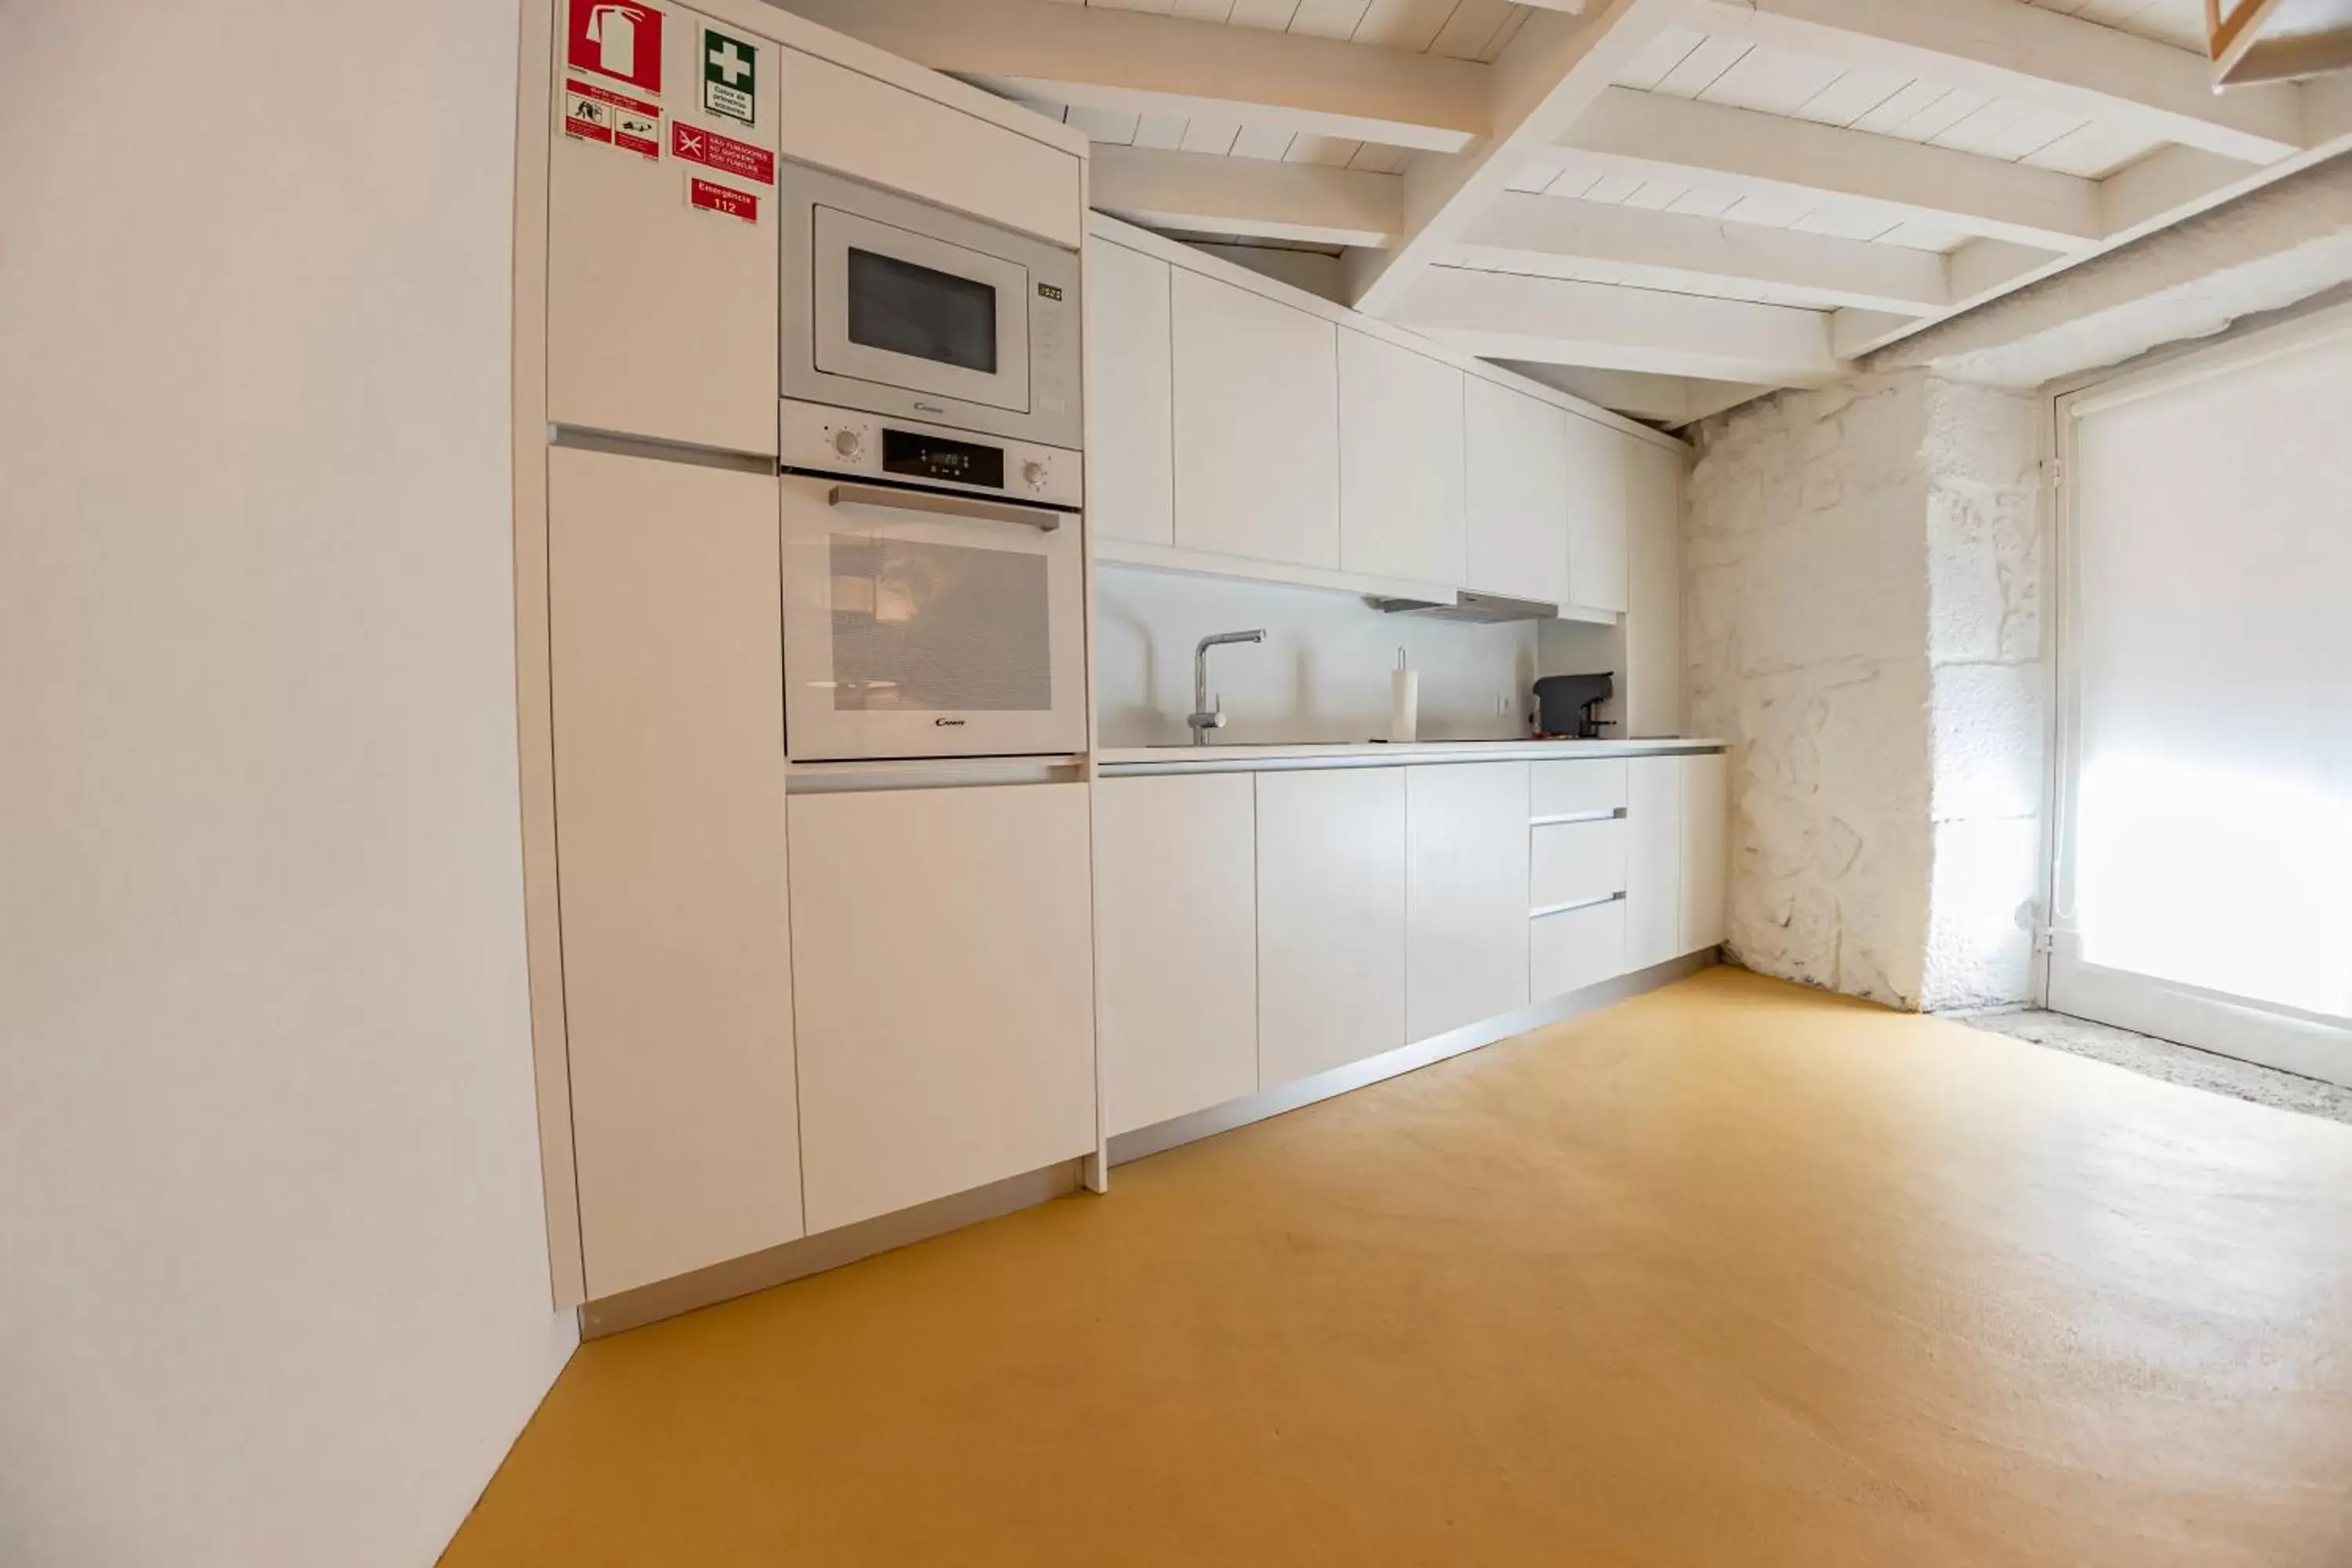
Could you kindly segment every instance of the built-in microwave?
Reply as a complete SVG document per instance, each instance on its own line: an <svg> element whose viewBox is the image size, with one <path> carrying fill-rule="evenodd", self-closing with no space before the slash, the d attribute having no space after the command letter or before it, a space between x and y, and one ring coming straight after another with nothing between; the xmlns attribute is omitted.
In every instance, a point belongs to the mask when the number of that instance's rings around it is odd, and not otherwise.
<svg viewBox="0 0 2352 1568"><path fill-rule="evenodd" d="M784 397L1076 452L1082 445L1080 260L1076 252L923 202L789 163L779 170L778 198L782 225L782 390Z"/></svg>

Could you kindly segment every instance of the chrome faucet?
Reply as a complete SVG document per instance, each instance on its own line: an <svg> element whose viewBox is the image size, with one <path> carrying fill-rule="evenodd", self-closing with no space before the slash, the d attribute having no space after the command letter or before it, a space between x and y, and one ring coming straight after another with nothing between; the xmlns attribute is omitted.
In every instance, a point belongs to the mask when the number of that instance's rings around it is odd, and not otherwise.
<svg viewBox="0 0 2352 1568"><path fill-rule="evenodd" d="M1202 638L1196 647L1194 664L1194 711L1187 717L1193 745L1207 745L1209 731L1223 729L1227 722L1220 694L1212 704L1207 684L1206 659L1209 648L1220 645L1265 642L1267 634L1264 629L1217 634Z"/></svg>

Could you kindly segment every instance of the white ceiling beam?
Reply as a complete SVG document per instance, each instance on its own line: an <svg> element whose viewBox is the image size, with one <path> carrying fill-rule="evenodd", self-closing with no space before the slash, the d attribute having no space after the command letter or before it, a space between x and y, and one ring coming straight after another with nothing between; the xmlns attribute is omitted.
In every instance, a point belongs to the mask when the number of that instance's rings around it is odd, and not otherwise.
<svg viewBox="0 0 2352 1568"><path fill-rule="evenodd" d="M1538 277L1433 267L1422 269L1387 319L1481 356L1729 381L1788 385L1817 384L1835 375L1839 367L1831 345L1830 317L1822 312Z"/></svg>
<svg viewBox="0 0 2352 1568"><path fill-rule="evenodd" d="M1128 112L1216 119L1438 152L1457 152L1487 131L1488 66L1388 47L1110 7L1058 4L1045 0L787 0L790 10L920 64L1030 98Z"/></svg>
<svg viewBox="0 0 2352 1568"><path fill-rule="evenodd" d="M1739 297L1813 309L1853 307L1918 314L1942 307L1951 300L1944 257L1930 251L1811 235L1701 216L1507 192L1469 226L1451 258L1459 266L1572 278L1691 293Z"/></svg>
<svg viewBox="0 0 2352 1568"><path fill-rule="evenodd" d="M1394 240L1402 226L1402 181L1395 175L1310 164L1107 145L1093 149L1089 195L1093 207L1145 226L1344 246L1380 246Z"/></svg>
<svg viewBox="0 0 2352 1568"><path fill-rule="evenodd" d="M1540 383L1630 417L1677 427L1771 392L1775 388L1761 384L1705 381L1685 377L1529 362L1502 362L1505 367Z"/></svg>
<svg viewBox="0 0 2352 1568"><path fill-rule="evenodd" d="M1558 140L1580 167L1594 165L1646 177L1675 172L1705 174L1717 182L1801 198L1827 193L1871 203L1893 224L1915 220L2058 252L2089 249L2105 237L2097 182L1948 149L1751 110L1612 87Z"/></svg>
<svg viewBox="0 0 2352 1568"><path fill-rule="evenodd" d="M1405 232L1397 244L1381 250L1350 254L1350 297L1359 309L1382 315L1402 299L1419 273L1439 260L1471 220L1507 187L1507 182L1575 120L1669 23L1686 0L1595 0L1583 18L1547 10L1532 14L1488 71L1487 135L1454 159L1417 159L1405 174Z"/></svg>
<svg viewBox="0 0 2352 1568"><path fill-rule="evenodd" d="M2202 55L2017 0L1692 0L1683 24L1705 33L1734 37L1845 64L1902 72L1996 97L2020 100L2097 120L2123 120L2160 138L2249 163L2264 163L2289 156L2307 145L2300 92L2289 83L2216 95Z"/></svg>

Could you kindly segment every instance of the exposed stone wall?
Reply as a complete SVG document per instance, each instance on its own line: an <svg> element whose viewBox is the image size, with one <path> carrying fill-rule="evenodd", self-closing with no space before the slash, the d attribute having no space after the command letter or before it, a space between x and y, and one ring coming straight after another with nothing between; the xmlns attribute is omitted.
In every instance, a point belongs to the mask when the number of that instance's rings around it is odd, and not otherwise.
<svg viewBox="0 0 2352 1568"><path fill-rule="evenodd" d="M1749 967L1909 1008L2024 998L2030 963L2031 900L2039 879L2042 692L2037 406L2030 398L1950 384L1911 371L1771 397L1702 426L1685 524L1693 730L1735 742L1735 847L1728 946Z"/></svg>

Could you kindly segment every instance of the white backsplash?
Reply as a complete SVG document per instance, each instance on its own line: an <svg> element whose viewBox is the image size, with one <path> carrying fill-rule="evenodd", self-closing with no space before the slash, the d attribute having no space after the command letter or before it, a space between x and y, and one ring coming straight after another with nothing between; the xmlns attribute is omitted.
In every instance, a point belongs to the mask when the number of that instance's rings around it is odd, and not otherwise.
<svg viewBox="0 0 2352 1568"><path fill-rule="evenodd" d="M1264 627L1266 643L1218 647L1209 655L1212 698L1222 691L1230 723L1220 739L1227 743L1386 740L1391 673L1401 647L1420 674L1419 734L1422 740L1515 739L1524 735L1538 652L1535 624L1471 625L1381 613L1357 596L1326 591L1103 565L1097 571L1095 631L1101 744L1126 747L1185 742L1192 698L1192 651L1202 636Z"/></svg>

